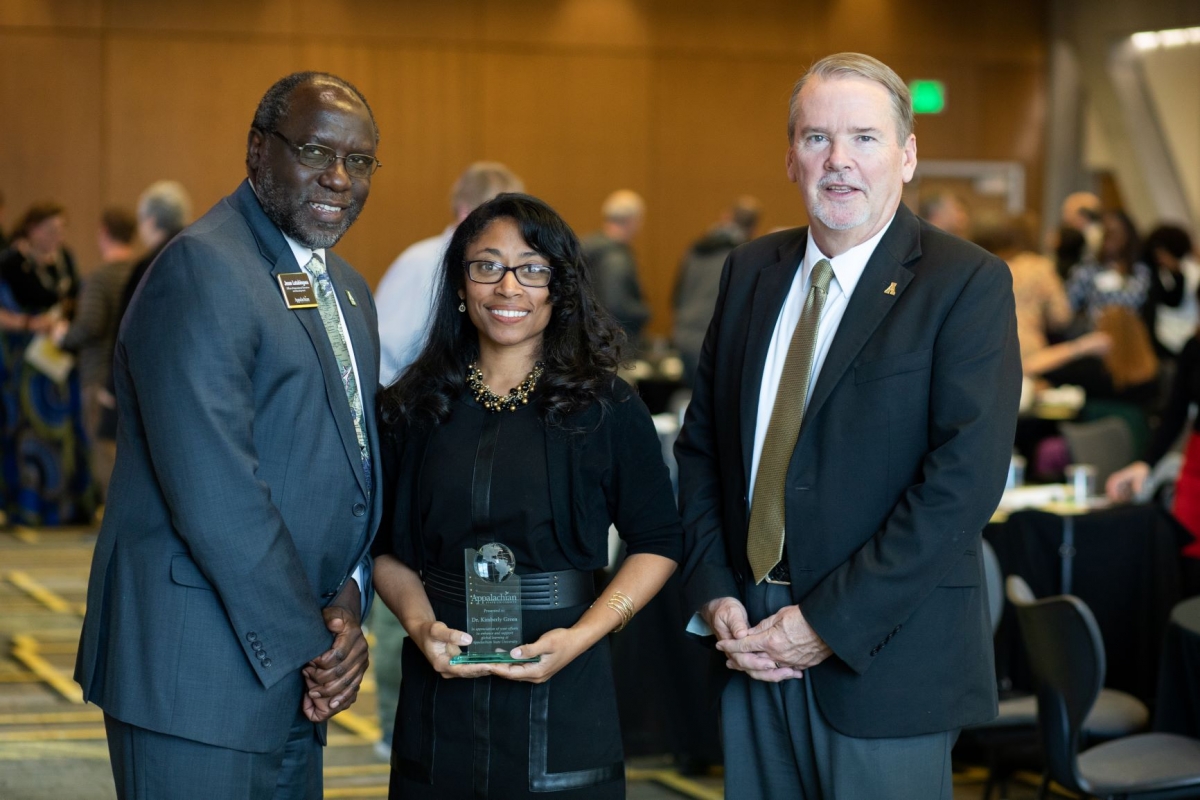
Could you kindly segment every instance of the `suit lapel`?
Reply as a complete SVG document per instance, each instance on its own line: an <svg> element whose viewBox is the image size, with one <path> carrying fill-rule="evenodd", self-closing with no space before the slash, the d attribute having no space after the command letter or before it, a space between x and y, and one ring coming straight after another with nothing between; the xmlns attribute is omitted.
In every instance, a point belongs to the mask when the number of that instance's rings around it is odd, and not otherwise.
<svg viewBox="0 0 1200 800"><path fill-rule="evenodd" d="M759 273L752 302L743 363L739 414L744 476L744 486L748 487L753 455L759 396L765 362L771 339L790 286L803 256L807 240L807 227L796 230L796 238L780 247L778 252L779 260Z"/></svg>
<svg viewBox="0 0 1200 800"><path fill-rule="evenodd" d="M918 220L901 204L889 230L884 235L865 267L844 314L823 364L804 414L806 420L814 418L873 333L898 300L913 277L913 273L903 265L920 256Z"/></svg>
<svg viewBox="0 0 1200 800"><path fill-rule="evenodd" d="M345 450L356 478L365 495L369 495L351 414L336 357L317 308L298 309L293 312L307 333L318 357L329 403ZM272 275L299 271L295 257L285 241L285 251L279 255L272 270ZM360 363L360 378L365 380L366 376ZM364 407L364 417L367 411Z"/></svg>

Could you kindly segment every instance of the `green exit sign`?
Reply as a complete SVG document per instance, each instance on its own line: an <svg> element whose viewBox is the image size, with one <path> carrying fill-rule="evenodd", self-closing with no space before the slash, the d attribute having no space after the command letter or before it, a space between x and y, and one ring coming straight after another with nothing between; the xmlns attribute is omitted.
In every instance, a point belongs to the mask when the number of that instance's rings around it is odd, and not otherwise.
<svg viewBox="0 0 1200 800"><path fill-rule="evenodd" d="M931 80L914 80L909 83L912 100L913 111L917 114L939 114L945 109L945 87L941 81Z"/></svg>

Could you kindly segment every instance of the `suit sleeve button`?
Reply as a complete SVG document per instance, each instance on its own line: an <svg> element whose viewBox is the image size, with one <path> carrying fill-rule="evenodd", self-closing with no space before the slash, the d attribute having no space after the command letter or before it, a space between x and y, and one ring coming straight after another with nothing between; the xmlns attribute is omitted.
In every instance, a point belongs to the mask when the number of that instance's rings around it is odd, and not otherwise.
<svg viewBox="0 0 1200 800"><path fill-rule="evenodd" d="M255 651L255 655L260 661L266 658L265 652L260 649Z"/></svg>
<svg viewBox="0 0 1200 800"><path fill-rule="evenodd" d="M352 511L354 515L360 517L364 515L366 511L365 505L361 503L357 503L353 505Z"/></svg>
<svg viewBox="0 0 1200 800"><path fill-rule="evenodd" d="M266 658L261 662L263 667L267 668L271 667L272 663L272 662L270 658Z"/></svg>
<svg viewBox="0 0 1200 800"><path fill-rule="evenodd" d="M256 632L249 632L245 635L248 642L254 642L258 640L258 636L257 636Z"/></svg>
<svg viewBox="0 0 1200 800"><path fill-rule="evenodd" d="M263 646L261 642L256 641L251 644L252 649L257 652L262 650Z"/></svg>

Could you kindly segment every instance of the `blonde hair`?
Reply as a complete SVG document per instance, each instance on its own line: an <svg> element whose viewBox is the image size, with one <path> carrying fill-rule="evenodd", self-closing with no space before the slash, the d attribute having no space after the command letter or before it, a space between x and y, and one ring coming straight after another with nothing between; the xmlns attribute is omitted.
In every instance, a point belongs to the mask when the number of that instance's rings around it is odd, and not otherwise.
<svg viewBox="0 0 1200 800"><path fill-rule="evenodd" d="M875 82L883 86L891 96L899 143L903 146L914 130L915 122L910 91L902 79L887 65L871 56L852 52L844 52L825 57L813 64L794 86L789 104L788 135L789 142L794 141L799 105L799 94L808 81L815 77L825 80L850 77L857 77Z"/></svg>
<svg viewBox="0 0 1200 800"><path fill-rule="evenodd" d="M1103 308L1096 322L1096 329L1107 334L1111 339L1111 346L1103 360L1117 391L1154 380L1158 376L1159 362L1153 349L1148 331L1142 319L1124 307L1114 305Z"/></svg>

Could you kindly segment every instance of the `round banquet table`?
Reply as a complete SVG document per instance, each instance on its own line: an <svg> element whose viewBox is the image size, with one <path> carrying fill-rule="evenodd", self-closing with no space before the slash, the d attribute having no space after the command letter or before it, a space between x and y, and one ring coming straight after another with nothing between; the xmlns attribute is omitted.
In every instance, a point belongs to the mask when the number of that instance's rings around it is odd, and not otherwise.
<svg viewBox="0 0 1200 800"><path fill-rule="evenodd" d="M1193 597L1178 604L1173 608L1163 641L1154 725L1154 730L1200 738L1200 597Z"/></svg>

